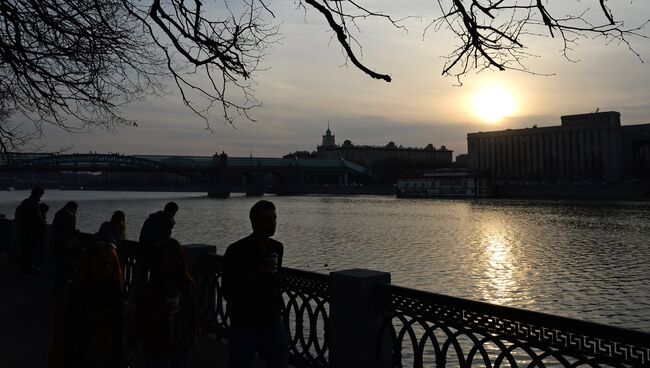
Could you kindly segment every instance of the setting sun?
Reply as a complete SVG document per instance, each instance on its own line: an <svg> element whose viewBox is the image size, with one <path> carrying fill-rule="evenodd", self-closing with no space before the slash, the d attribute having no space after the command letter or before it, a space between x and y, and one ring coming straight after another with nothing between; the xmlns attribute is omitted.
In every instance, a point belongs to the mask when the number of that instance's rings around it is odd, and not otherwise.
<svg viewBox="0 0 650 368"><path fill-rule="evenodd" d="M511 116L516 111L516 102L512 93L504 87L492 85L483 88L476 93L471 98L471 102L475 115L484 122L493 123L499 122L505 117Z"/></svg>

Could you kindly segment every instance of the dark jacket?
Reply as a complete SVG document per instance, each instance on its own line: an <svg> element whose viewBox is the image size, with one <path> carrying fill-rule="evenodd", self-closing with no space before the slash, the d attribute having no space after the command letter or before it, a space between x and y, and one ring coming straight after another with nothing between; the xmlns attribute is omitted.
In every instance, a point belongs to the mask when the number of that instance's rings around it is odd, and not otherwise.
<svg viewBox="0 0 650 368"><path fill-rule="evenodd" d="M139 256L149 260L151 253L161 242L170 238L175 223L172 217L164 211L159 211L150 215L145 221L142 227L139 237L141 248Z"/></svg>
<svg viewBox="0 0 650 368"><path fill-rule="evenodd" d="M251 235L232 244L228 247L224 256L224 271L222 285L223 295L227 301L232 325L257 325L267 323L279 319L281 315L280 270L282 266L283 246L280 242L269 238L264 249Z"/></svg>
<svg viewBox="0 0 650 368"><path fill-rule="evenodd" d="M39 206L39 199L31 196L22 201L20 205L15 209L14 224L16 242L20 247L31 246L35 241L42 240L42 236L45 226L45 220L42 215Z"/></svg>
<svg viewBox="0 0 650 368"><path fill-rule="evenodd" d="M56 213L52 223L52 229L50 241L51 252L53 256L60 256L74 254L79 251L79 246L78 233L76 229L76 215L71 211L65 208L62 208Z"/></svg>
<svg viewBox="0 0 650 368"><path fill-rule="evenodd" d="M118 241L121 241L118 236L116 232L112 223L108 221L104 221L101 225L97 233L94 234L94 239L98 241L102 241L112 243L117 249L118 245Z"/></svg>
<svg viewBox="0 0 650 368"><path fill-rule="evenodd" d="M30 196L22 201L20 205L16 208L15 215L15 220L22 226L28 227L38 225L44 223L44 219L41 213L39 205L40 202L38 198L32 197Z"/></svg>

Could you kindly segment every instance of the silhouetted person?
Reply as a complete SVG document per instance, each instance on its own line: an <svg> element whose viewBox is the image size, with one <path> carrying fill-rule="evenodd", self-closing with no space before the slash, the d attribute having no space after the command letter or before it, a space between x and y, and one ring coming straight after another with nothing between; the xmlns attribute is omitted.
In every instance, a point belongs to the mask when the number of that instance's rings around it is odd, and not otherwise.
<svg viewBox="0 0 650 368"><path fill-rule="evenodd" d="M123 242L126 238L126 222L125 213L120 210L114 212L112 216L110 221L112 225L116 241L115 244L118 249L118 254Z"/></svg>
<svg viewBox="0 0 650 368"><path fill-rule="evenodd" d="M254 355L258 351L267 368L288 367L288 342L281 315L280 270L282 266L283 244L270 238L275 233L277 216L273 203L261 199L250 209L250 219L253 230L252 234L230 245L227 249L224 256L223 292L228 304L230 314L231 326L229 336L229 356L231 368L249 368Z"/></svg>
<svg viewBox="0 0 650 368"><path fill-rule="evenodd" d="M187 367L189 348L197 342L199 329L198 320L198 306L195 282L189 272L186 264L184 252L180 244L172 238L162 242L152 256L151 261L150 278L147 284L139 290L137 298L135 316L134 336L129 345L133 346L136 340L141 340L145 359L145 367L152 367L183 368Z"/></svg>
<svg viewBox="0 0 650 368"><path fill-rule="evenodd" d="M51 253L54 259L55 270L54 275L54 293L55 295L64 289L73 273L76 261L81 251L81 248L76 227L76 214L78 206L75 202L68 202L55 214L52 225L52 230L50 238L50 247Z"/></svg>
<svg viewBox="0 0 650 368"><path fill-rule="evenodd" d="M173 228L175 224L174 217L178 210L178 205L174 202L169 202L165 205L163 210L150 214L143 224L139 238L139 247L136 258L137 258L133 279L129 297L129 303L132 309L137 290L144 285L147 280L147 275L149 270L151 257L156 251L157 246L166 240L170 239Z"/></svg>
<svg viewBox="0 0 650 368"><path fill-rule="evenodd" d="M16 208L14 222L17 248L20 267L25 272L34 272L37 270L35 266L35 253L40 244L42 244L45 224L39 205L40 200L44 193L44 189L36 187L32 189L29 197L22 201L20 205Z"/></svg>
<svg viewBox="0 0 650 368"><path fill-rule="evenodd" d="M114 248L111 244L103 242L94 242L82 252L74 280L64 291L56 302L55 319L49 366L53 368L79 368L94 367L111 368L126 367L126 357L124 353L122 333L123 329L122 304L123 298L123 281L120 265Z"/></svg>
<svg viewBox="0 0 650 368"><path fill-rule="evenodd" d="M125 215L123 211L115 211L112 216L110 221L103 222L94 237L97 240L108 242L115 246L121 263L123 264L124 260L122 245L125 238L126 225L125 222Z"/></svg>
<svg viewBox="0 0 650 368"><path fill-rule="evenodd" d="M39 210L43 220L43 223L47 223L47 214L49 210L49 205L45 204L47 203L39 203Z"/></svg>
<svg viewBox="0 0 650 368"><path fill-rule="evenodd" d="M95 240L106 242L110 244L117 249L116 242L117 242L112 223L108 221L104 221L100 226L98 232L94 235Z"/></svg>
<svg viewBox="0 0 650 368"><path fill-rule="evenodd" d="M139 239L141 250L141 256L145 261L146 264L152 253L155 252L155 248L163 241L171 238L172 230L175 224L174 218L179 208L175 202L168 202L162 211L150 214L144 223L140 233Z"/></svg>

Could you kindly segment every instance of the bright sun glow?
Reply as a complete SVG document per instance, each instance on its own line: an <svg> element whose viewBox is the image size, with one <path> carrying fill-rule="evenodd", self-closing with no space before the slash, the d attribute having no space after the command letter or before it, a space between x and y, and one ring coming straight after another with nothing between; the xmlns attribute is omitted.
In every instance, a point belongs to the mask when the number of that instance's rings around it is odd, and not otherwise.
<svg viewBox="0 0 650 368"><path fill-rule="evenodd" d="M505 88L499 86L491 85L482 89L472 96L471 102L475 115L480 119L489 123L496 123L500 121L505 117L511 116L516 111L516 102L512 93Z"/></svg>

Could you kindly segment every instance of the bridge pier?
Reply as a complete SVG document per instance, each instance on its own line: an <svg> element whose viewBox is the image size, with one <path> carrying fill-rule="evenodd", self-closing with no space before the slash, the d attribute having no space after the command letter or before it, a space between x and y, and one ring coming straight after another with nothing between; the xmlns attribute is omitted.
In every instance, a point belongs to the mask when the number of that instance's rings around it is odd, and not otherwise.
<svg viewBox="0 0 650 368"><path fill-rule="evenodd" d="M215 154L213 157L213 161L215 165L215 170L210 174L211 180L208 189L208 197L213 198L226 198L230 196L230 188L229 184L227 180L227 172L228 156L223 152L219 155Z"/></svg>

